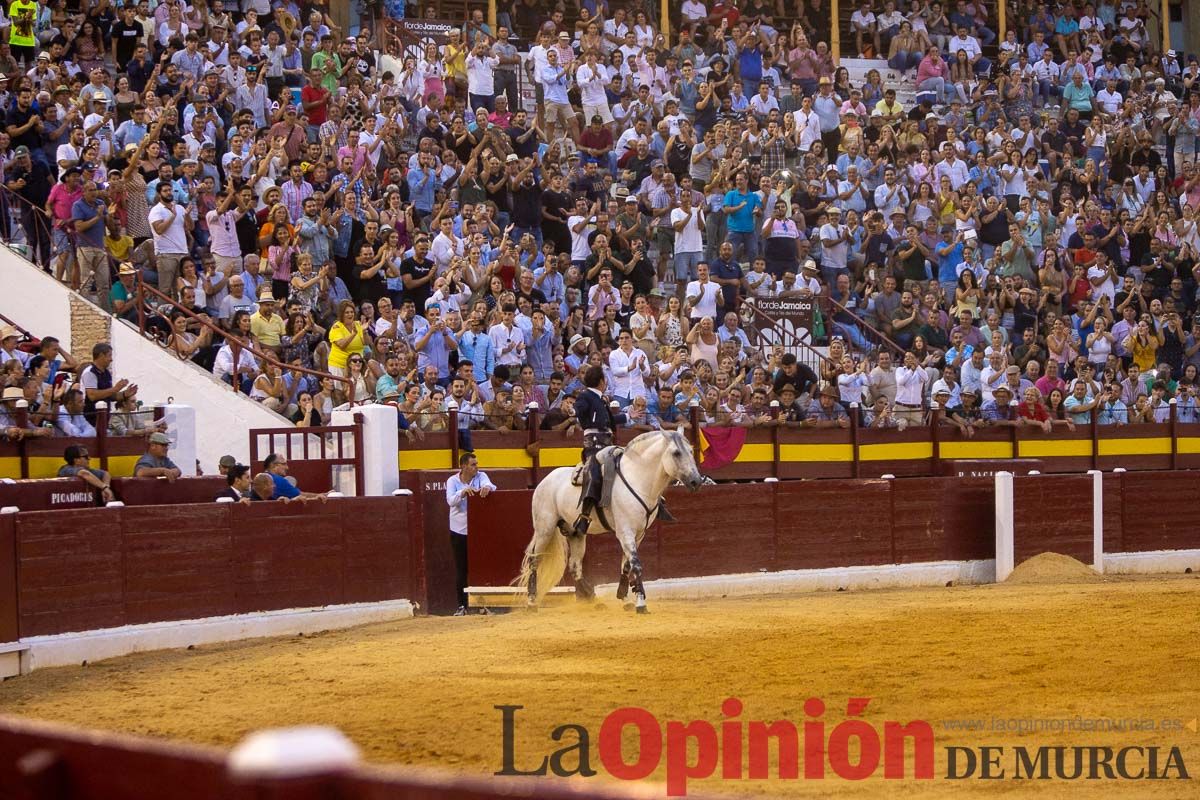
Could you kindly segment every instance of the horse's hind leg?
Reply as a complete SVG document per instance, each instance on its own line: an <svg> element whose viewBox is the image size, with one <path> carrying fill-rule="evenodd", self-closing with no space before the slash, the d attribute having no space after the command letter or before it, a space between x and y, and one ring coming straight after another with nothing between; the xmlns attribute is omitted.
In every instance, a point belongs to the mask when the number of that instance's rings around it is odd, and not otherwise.
<svg viewBox="0 0 1200 800"><path fill-rule="evenodd" d="M585 578L583 572L583 564L586 548L586 535L567 537L568 549L568 564L576 589L575 598L580 601L589 601L594 599L595 593L592 583Z"/></svg>
<svg viewBox="0 0 1200 800"><path fill-rule="evenodd" d="M616 592L616 596L618 600L624 600L628 594L629 584L629 559L623 556L620 576Z"/></svg>
<svg viewBox="0 0 1200 800"><path fill-rule="evenodd" d="M549 555L553 560L553 553L549 553L549 548L558 545L555 539L557 532L557 528L553 526L539 526L535 519L535 533L527 549L528 571L527 594L527 607L532 610L536 610L538 603L538 567L543 558ZM549 577L552 582L557 581L557 577ZM555 563L552 559L551 564Z"/></svg>

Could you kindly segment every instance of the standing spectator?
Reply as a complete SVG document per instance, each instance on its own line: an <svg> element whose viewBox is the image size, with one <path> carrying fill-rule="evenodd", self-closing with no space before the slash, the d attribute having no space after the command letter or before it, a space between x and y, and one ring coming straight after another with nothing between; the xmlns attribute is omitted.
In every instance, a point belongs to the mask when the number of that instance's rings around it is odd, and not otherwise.
<svg viewBox="0 0 1200 800"><path fill-rule="evenodd" d="M459 472L446 479L446 498L449 509L449 519L450 541L454 555L456 571L456 590L459 602L455 616L464 616L467 612L468 550L467 546L468 526L468 511L467 498L471 496L485 497L497 488L485 472L479 470L477 458L473 452L463 452L459 458Z"/></svg>

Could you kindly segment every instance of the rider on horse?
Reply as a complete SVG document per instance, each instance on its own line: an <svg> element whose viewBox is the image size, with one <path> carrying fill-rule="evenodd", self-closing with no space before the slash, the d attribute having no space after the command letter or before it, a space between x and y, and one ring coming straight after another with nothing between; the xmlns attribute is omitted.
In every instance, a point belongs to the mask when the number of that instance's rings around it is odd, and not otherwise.
<svg viewBox="0 0 1200 800"><path fill-rule="evenodd" d="M603 366L591 366L584 372L583 381L586 387L575 401L575 415L584 432L582 460L585 465L584 492L581 512L573 527L572 535L586 535L591 522L590 515L601 499L603 480L600 463L593 457L601 450L612 445L615 425L627 421L624 413L611 411L603 397L607 386ZM660 497L657 518L666 521L674 521Z"/></svg>

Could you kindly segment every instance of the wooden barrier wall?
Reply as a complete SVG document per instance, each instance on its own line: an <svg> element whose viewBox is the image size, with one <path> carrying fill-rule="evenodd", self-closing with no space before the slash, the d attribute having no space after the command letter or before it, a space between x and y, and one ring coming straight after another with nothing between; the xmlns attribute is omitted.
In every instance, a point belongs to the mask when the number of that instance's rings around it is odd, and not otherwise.
<svg viewBox="0 0 1200 800"><path fill-rule="evenodd" d="M29 512L0 516L0 631L12 632L14 608L17 637L272 610L400 599L423 603L416 582L419 537L410 536L410 498L351 498L309 503L200 504ZM16 575L7 592L5 576Z"/></svg>
<svg viewBox="0 0 1200 800"><path fill-rule="evenodd" d="M369 767L288 779L238 779L228 771L224 750L90 731L8 717L0 717L0 798L54 798L60 800L182 800L314 800L319 797L346 800L502 800L620 800L647 796L644 791L539 778L493 780L425 770Z"/></svg>
<svg viewBox="0 0 1200 800"><path fill-rule="evenodd" d="M886 480L826 480L710 486L694 496L679 488L668 491L668 500L678 523L655 523L639 551L649 579L769 571L994 558L994 479L948 477ZM1200 472L1171 471L1105 475L1105 552L1200 548L1200 530L1189 502L1200 493ZM1092 479L1090 475L1045 475L1015 478L1016 563L1044 551L1055 551L1092 563ZM507 586L518 573L523 552L532 534L530 490L511 490L469 500L470 585ZM614 535L589 536L585 572L594 583L613 582L619 573L620 551Z"/></svg>
<svg viewBox="0 0 1200 800"><path fill-rule="evenodd" d="M933 478L920 480L808 481L709 486L694 496L679 488L668 491L668 500L677 523L655 523L639 552L649 578L669 578L766 571L991 558L994 550L994 515L992 481L987 478ZM498 492L486 498L470 498L470 585L503 587L516 576L524 549L532 534L530 490ZM588 542L587 573L598 582L613 582L619 572L620 552L614 536L591 536Z"/></svg>
<svg viewBox="0 0 1200 800"><path fill-rule="evenodd" d="M116 499L130 506L201 503L211 502L228 485L221 475L181 478L173 482L157 478L112 478L111 485ZM101 504L99 496L79 478L49 478L0 484L0 507L14 506L23 511L37 511L95 507Z"/></svg>

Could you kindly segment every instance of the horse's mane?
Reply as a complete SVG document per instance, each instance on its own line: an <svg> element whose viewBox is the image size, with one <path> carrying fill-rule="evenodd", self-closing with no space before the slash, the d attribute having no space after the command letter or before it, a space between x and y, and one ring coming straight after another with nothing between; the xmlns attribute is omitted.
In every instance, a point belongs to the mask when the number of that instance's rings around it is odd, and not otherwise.
<svg viewBox="0 0 1200 800"><path fill-rule="evenodd" d="M677 434L675 431L650 431L641 434L634 438L625 448L625 452L634 455L640 455L642 450L657 442L663 441L666 437L668 439Z"/></svg>

